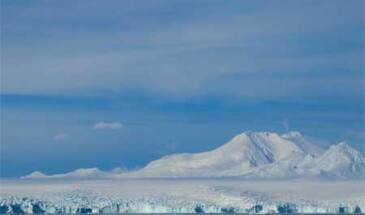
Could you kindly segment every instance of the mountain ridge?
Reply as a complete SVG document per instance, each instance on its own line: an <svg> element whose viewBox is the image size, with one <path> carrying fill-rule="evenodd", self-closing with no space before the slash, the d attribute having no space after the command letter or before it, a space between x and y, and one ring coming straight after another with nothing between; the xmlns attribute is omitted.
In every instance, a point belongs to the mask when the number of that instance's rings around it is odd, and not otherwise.
<svg viewBox="0 0 365 215"><path fill-rule="evenodd" d="M363 179L365 174L365 166L364 157L361 153L344 142L333 145L326 150L306 139L300 132L294 131L282 135L272 132L261 132L247 131L233 137L230 141L212 150L198 153L183 153L164 156L157 160L152 161L143 168L135 171L124 172L106 171L102 171L96 168L85 169L81 169L68 173L52 175L48 176L40 172L35 172L23 178L77 178L81 179L98 178L128 178L133 177L170 178L209 177L230 177L266 179L304 178L309 177L333 179Z"/></svg>

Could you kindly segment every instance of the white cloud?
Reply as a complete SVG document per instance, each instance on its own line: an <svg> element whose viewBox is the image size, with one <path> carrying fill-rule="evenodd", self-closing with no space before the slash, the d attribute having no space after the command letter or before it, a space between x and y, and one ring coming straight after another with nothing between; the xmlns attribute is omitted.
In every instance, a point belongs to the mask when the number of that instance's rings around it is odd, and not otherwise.
<svg viewBox="0 0 365 215"><path fill-rule="evenodd" d="M100 122L96 123L93 127L93 129L119 129L123 127L123 124L119 122Z"/></svg>
<svg viewBox="0 0 365 215"><path fill-rule="evenodd" d="M64 133L59 133L55 135L54 134L53 139L55 141L62 141L68 138L68 135Z"/></svg>

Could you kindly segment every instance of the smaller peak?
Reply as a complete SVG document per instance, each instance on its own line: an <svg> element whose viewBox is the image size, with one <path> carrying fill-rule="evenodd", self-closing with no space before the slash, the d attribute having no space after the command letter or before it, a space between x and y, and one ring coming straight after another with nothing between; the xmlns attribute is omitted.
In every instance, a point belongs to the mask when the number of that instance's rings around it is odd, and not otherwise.
<svg viewBox="0 0 365 215"><path fill-rule="evenodd" d="M238 135L239 136L251 135L251 134L255 133L255 132L251 130L247 130L243 132Z"/></svg>
<svg viewBox="0 0 365 215"><path fill-rule="evenodd" d="M330 149L332 148L333 149L338 149L342 148L345 149L352 148L347 142L343 141L337 144L332 145L331 144Z"/></svg>
<svg viewBox="0 0 365 215"><path fill-rule="evenodd" d="M94 167L92 168L85 168L77 169L73 172L76 173L88 173L99 172L100 170L98 168Z"/></svg>
<svg viewBox="0 0 365 215"><path fill-rule="evenodd" d="M333 153L334 152L339 153L339 152L353 155L360 154L360 152L358 151L347 143L348 142L342 141L344 142L341 142L337 144L330 146L331 147L327 150Z"/></svg>
<svg viewBox="0 0 365 215"><path fill-rule="evenodd" d="M28 179L37 178L43 178L47 177L47 175L39 171L35 171L33 172L28 175L22 177L20 177L25 179L30 178Z"/></svg>
<svg viewBox="0 0 365 215"><path fill-rule="evenodd" d="M347 142L343 141L339 143L336 145L343 147L348 147L349 146Z"/></svg>
<svg viewBox="0 0 365 215"><path fill-rule="evenodd" d="M29 175L40 176L45 176L45 174L39 171L35 171L33 172Z"/></svg>
<svg viewBox="0 0 365 215"><path fill-rule="evenodd" d="M128 169L124 167L116 167L111 170L109 171L112 173L124 173L128 171Z"/></svg>

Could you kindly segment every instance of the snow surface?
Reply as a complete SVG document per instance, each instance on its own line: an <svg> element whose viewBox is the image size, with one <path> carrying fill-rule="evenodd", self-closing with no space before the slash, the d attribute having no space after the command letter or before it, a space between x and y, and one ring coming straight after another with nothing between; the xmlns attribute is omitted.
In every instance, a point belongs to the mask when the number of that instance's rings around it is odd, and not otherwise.
<svg viewBox="0 0 365 215"><path fill-rule="evenodd" d="M44 179L42 180L6 180L1 182L0 199L0 206L8 206L10 213L12 206L18 206L23 212L33 213L35 206L48 213L54 213L58 212L67 213L86 212L89 208L91 212L114 213L150 213L177 212L194 213L198 206L206 212L223 212L229 210L236 212L253 212L254 205L261 205L264 209L259 213L277 212L279 205L290 203L297 213L331 213L338 212L339 207L345 207L350 213L356 207L360 207L365 212L365 186L364 181L309 181L303 180L279 181L256 181L237 179L124 179L112 180L108 179L100 180L56 180Z"/></svg>

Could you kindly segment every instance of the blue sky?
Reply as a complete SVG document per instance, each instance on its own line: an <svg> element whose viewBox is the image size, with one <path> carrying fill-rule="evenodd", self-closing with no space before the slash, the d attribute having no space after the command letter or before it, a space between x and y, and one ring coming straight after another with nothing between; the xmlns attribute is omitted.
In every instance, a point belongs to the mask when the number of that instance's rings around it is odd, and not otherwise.
<svg viewBox="0 0 365 215"><path fill-rule="evenodd" d="M363 1L280 1L229 1L87 1L39 1L3 0L1 6L1 177L21 176L35 170L51 173L70 171L77 168L94 167L109 169L119 166L137 168L163 155L180 152L195 152L214 148L244 130L263 130L279 132L298 130L306 135L319 139L324 147L345 140L358 149L364 151L364 34Z"/></svg>

